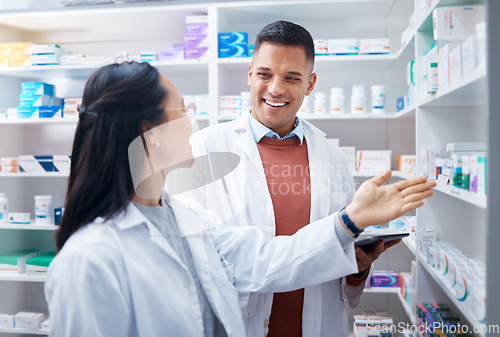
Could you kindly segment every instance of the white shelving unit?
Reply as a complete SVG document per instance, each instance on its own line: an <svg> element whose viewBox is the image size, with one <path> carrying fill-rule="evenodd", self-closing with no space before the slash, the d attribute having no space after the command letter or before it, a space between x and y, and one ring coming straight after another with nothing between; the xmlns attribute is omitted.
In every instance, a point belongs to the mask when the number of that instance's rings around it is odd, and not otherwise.
<svg viewBox="0 0 500 337"><path fill-rule="evenodd" d="M400 35L408 24L410 14L420 1L396 0L333 0L249 1L165 5L165 3L137 5L68 7L60 10L0 13L0 42L29 41L41 43L56 43L67 49L90 56L113 56L115 51L126 50L132 55L142 50L156 50L182 41L185 15L209 15L210 48L207 59L154 63L161 73L170 77L182 94L209 94L209 114L198 118L202 127L231 119L218 114L218 98L222 95L236 95L249 90L246 83L250 58L217 59L217 32L247 31L252 42L263 25L276 20L289 20L305 26L315 38L369 38L390 37L390 55L370 56L318 56L315 63L318 80L314 92L329 92L331 87L343 87L346 94L346 109L349 110L349 94L352 84L362 83L366 86L381 84L386 86L387 115L309 115L303 117L322 129L329 138L339 138L342 146L353 146L361 150L389 149L393 151L393 168L397 167L397 154L420 154L422 149L428 147L443 147L446 142L475 141L489 141L489 172L500 164L492 151L498 139L492 122L497 116L488 112L488 103L492 105L498 95L487 94L494 86L491 75L492 67L479 69L461 81L431 96L418 99L416 105L396 113L396 98L406 93L406 65L411 59L419 60L432 40L432 9L436 6L459 4L461 0L434 0L427 14L418 18L414 36L401 46ZM500 322L500 294L492 287L492 276L500 270L499 262L492 258L499 253L489 232L500 234L493 221L500 216L489 205L500 199L475 195L439 185L435 194L417 214L419 228L429 226L470 256L485 260L488 268L488 323ZM55 120L0 120L0 144L0 156L17 156L23 154L69 154L77 121L73 119ZM32 68L0 68L0 109L17 106L21 81L45 81L56 85L56 94L61 97L80 97L85 83L97 66L52 66ZM37 174L0 173L0 189L8 194L11 211L34 211L33 196L40 194L53 194L55 207L63 204L68 174L57 173ZM0 312L14 310L20 305L43 307L43 276L34 278L22 275L11 279L0 277L0 304ZM44 251L55 249L53 226L2 225L0 229L0 252L16 248L38 248ZM456 304L417 257L417 302L446 301L470 324L471 318ZM360 308L383 309L395 314L397 318L415 324L415 308L408 308L400 295L367 290ZM393 248L380 259L380 264L396 265L398 271L408 271L415 254L404 248ZM407 179L412 177L393 170L394 179ZM494 193L491 187L499 184L490 174L488 192ZM2 329L0 335L15 335L20 332ZM372 176L367 174L355 174L355 179L361 180ZM500 6L489 4L495 14L500 12ZM31 299L23 295L26 291L31 294L39 294ZM494 34L488 34L490 47ZM485 138L489 126L491 139ZM485 3L473 0L466 3Z"/></svg>

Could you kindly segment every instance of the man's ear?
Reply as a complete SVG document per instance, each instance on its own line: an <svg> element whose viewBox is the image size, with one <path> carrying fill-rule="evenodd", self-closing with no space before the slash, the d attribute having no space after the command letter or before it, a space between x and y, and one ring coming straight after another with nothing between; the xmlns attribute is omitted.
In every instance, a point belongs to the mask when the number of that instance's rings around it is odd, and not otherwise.
<svg viewBox="0 0 500 337"><path fill-rule="evenodd" d="M253 72L252 67L253 67L253 63L251 61L248 68L248 74L247 85L250 86L251 86L251 77Z"/></svg>
<svg viewBox="0 0 500 337"><path fill-rule="evenodd" d="M313 90L317 79L317 75L316 73L312 73L309 78L308 81L308 87L306 91L306 95L309 96Z"/></svg>

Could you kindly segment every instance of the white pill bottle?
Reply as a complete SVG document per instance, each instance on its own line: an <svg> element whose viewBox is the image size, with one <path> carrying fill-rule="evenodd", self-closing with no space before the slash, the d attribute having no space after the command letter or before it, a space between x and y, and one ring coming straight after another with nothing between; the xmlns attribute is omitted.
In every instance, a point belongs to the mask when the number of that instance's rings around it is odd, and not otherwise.
<svg viewBox="0 0 500 337"><path fill-rule="evenodd" d="M52 196L48 195L39 195L35 197L35 210L36 224L45 225L52 224L53 220Z"/></svg>

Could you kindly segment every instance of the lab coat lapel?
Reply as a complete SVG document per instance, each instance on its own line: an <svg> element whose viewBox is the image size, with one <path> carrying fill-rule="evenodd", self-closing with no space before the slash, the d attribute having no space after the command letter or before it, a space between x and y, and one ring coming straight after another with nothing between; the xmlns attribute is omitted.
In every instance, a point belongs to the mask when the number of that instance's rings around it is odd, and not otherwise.
<svg viewBox="0 0 500 337"><path fill-rule="evenodd" d="M238 136L238 143L244 154L246 158L242 158L242 165L246 161L252 163L252 165L258 172L259 177L265 177L263 166L257 146L250 127L249 120L248 121L249 116L245 113L243 114L236 120L233 128L233 132ZM244 165L245 168L248 165Z"/></svg>
<svg viewBox="0 0 500 337"><path fill-rule="evenodd" d="M320 219L329 215L331 200L330 181L331 183L330 171L331 173L330 160L331 152L327 144L323 133L319 134L311 129L309 123L303 120L304 124L304 134L307 144L309 165L310 169L311 195L311 205L310 222Z"/></svg>

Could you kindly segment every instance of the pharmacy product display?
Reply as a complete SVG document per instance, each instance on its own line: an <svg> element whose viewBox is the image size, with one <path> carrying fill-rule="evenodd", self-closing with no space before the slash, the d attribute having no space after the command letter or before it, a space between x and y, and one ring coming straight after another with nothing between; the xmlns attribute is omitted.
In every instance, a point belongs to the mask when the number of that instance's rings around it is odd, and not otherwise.
<svg viewBox="0 0 500 337"><path fill-rule="evenodd" d="M438 184L435 194L417 214L416 229L406 241L417 252L417 238L429 239L435 231L435 242L447 242L457 248L465 258L486 262L488 254L485 248L490 197L487 188L498 180L493 174L484 185L479 175L488 164L491 151L495 151L486 138L487 125L494 116L488 113L486 93L490 85L486 65L487 38L495 37L487 31L488 12L481 9L482 1L473 1L475 14L468 13L458 1L331 1L264 1L166 5L162 2L131 8L124 4L107 8L97 6L71 7L61 20L60 12L2 13L0 24L3 32L0 59L0 136L4 145L0 149L0 187L5 196L0 198L0 254L19 249L37 249L42 253L54 250L52 225L36 225L34 196L51 194L54 224L62 212L67 175L55 172L19 172L19 156L62 155L70 153L82 86L95 68L107 63L128 59L149 61L177 84L186 102L194 104L201 120L207 120L200 126L211 125L239 116L248 106L247 76L253 42L257 33L265 23L281 19L303 23L319 42L314 71L319 75L315 90L303 100L299 115L324 131L327 138L339 139L340 147L346 153L357 183L371 175L369 171L356 172L358 151L393 151L383 164L408 174L436 173ZM468 325L476 322L475 314L466 309L421 255L404 259L405 266L382 268L400 273L401 294L405 305L383 307L396 321L415 323L417 303L444 303ZM57 97L64 98L63 118L17 118L22 82L46 83L54 86ZM15 294L26 289L38 297L26 300L31 307L44 299L40 281L34 282L23 274L13 280L0 276L0 313L12 316L17 313ZM247 33L247 57L219 57L219 33ZM364 113L351 113L354 84L364 84ZM447 143L487 143L486 149L471 152L447 151ZM325 113L315 114L316 92L325 93ZM372 95L378 91L374 86L384 86L385 112L376 109L381 106ZM370 295L377 304L396 295L374 293ZM498 291L489 289L488 300L500 302ZM440 152L433 161L424 161L425 150L431 159L430 150ZM8 212L14 213L20 224L8 224ZM442 30L451 17L455 31ZM360 5L372 17L368 20L359 12ZM46 50L47 56L40 57L32 50ZM29 213L30 224L22 224L24 214ZM1 220L2 209L7 206L3 224ZM394 171L393 179L406 176ZM436 38L433 21L436 8ZM361 310L373 307L363 302ZM386 259L394 262L389 251ZM34 242L30 248L23 242Z"/></svg>

